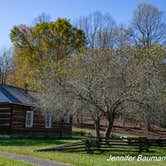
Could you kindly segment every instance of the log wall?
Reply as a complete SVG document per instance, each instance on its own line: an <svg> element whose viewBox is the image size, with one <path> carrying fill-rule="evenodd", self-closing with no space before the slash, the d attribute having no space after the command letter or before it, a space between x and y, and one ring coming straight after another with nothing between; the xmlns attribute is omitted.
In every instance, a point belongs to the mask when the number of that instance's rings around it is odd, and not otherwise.
<svg viewBox="0 0 166 166"><path fill-rule="evenodd" d="M26 112L27 108L26 107L14 105L13 107L12 105L12 109L11 122L11 127L12 129L16 129L20 128L21 129L25 128L25 122Z"/></svg>
<svg viewBox="0 0 166 166"><path fill-rule="evenodd" d="M71 137L72 133L72 126L71 124L57 123L54 120L52 127L53 128L45 128L45 119L43 115L40 111L34 111L33 126L32 128L27 128L25 127L26 115L26 111L30 111L30 107L27 107L19 105L11 105L9 104L4 106L0 105L0 135L5 134L13 136L34 137Z"/></svg>
<svg viewBox="0 0 166 166"><path fill-rule="evenodd" d="M1 107L0 108L0 129L7 129L11 127L10 123L11 125L11 107L9 106L3 106Z"/></svg>

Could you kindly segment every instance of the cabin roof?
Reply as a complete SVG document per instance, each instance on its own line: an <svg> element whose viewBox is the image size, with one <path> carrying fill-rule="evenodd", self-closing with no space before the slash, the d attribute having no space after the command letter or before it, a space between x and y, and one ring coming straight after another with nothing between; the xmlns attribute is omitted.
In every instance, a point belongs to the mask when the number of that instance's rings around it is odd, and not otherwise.
<svg viewBox="0 0 166 166"><path fill-rule="evenodd" d="M15 87L13 86L0 84L0 103L4 103L4 102L12 104L18 104L28 106L34 106L36 101L36 97L37 93L33 92L34 91L27 90L23 88Z"/></svg>

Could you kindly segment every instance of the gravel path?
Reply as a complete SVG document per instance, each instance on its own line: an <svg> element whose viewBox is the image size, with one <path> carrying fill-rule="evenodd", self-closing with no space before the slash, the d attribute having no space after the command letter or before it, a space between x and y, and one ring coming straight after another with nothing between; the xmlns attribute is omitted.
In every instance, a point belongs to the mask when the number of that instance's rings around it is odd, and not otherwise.
<svg viewBox="0 0 166 166"><path fill-rule="evenodd" d="M12 159L19 160L29 163L35 164L37 166L69 166L69 164L60 163L45 159L43 159L35 157L22 155L11 153L4 152L0 152L0 156Z"/></svg>

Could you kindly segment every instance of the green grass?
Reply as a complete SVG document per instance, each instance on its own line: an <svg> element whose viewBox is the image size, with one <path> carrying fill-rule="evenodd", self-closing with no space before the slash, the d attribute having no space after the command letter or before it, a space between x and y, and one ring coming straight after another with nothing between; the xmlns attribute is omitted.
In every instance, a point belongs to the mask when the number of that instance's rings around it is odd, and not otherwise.
<svg viewBox="0 0 166 166"><path fill-rule="evenodd" d="M107 161L107 158L111 155L129 155L129 153L119 152L107 152L95 154L77 153L72 153L52 152L34 152L34 150L50 147L53 147L57 145L62 144L69 142L74 142L80 140L80 138L76 137L75 138L69 139L55 139L37 138L33 139L29 138L0 138L0 151L3 151L26 155L39 157L44 158L61 162L70 163L76 166L110 166L108 165L115 166L149 166L147 165L154 166L164 166L166 165L166 161L154 162L137 162L135 161L133 162ZM146 155L150 155L152 156L157 155L162 156L166 155L166 151L161 149L155 149L155 152L146 153L142 153L140 154ZM130 155L138 155L138 153L130 153Z"/></svg>
<svg viewBox="0 0 166 166"><path fill-rule="evenodd" d="M21 161L10 159L2 157L0 157L0 166L34 166L31 164L25 163Z"/></svg>

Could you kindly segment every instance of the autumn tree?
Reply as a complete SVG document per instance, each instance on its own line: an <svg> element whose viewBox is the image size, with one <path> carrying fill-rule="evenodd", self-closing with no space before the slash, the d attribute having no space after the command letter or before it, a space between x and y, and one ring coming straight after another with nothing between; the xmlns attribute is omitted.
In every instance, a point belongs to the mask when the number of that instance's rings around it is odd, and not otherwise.
<svg viewBox="0 0 166 166"><path fill-rule="evenodd" d="M86 40L83 31L77 28L72 26L68 20L62 18L57 20L53 22L42 22L37 24L33 27L29 27L25 25L15 26L12 30L10 36L12 41L14 45L14 59L16 67L21 71L16 70L16 74L15 78L20 82L24 82L28 80L29 85L32 85L32 80L35 76L38 71L42 72L42 67L45 65L51 65L48 63L55 63L60 60L64 60L64 59L72 56L82 48L85 44ZM18 75L22 75L22 77L18 77ZM23 70L25 67L25 71ZM27 71L29 72L27 75Z"/></svg>

